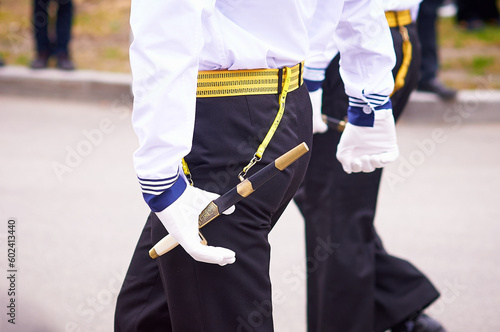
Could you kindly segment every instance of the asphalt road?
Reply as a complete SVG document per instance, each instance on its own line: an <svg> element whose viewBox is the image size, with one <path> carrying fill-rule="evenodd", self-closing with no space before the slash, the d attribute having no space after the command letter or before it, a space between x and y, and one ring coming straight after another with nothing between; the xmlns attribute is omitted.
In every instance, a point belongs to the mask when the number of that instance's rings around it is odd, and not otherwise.
<svg viewBox="0 0 500 332"><path fill-rule="evenodd" d="M130 106L123 103L90 103L0 95L0 330L29 332L112 331L114 304L136 242L148 212L135 179L131 157L138 144L130 124ZM477 111L443 113L423 116L415 106L398 124L401 158L385 170L380 196L376 225L389 252L409 260L426 273L442 293L441 298L427 312L441 321L450 332L500 332L500 242L497 237L500 232L500 177L498 173L500 162L500 116L482 117ZM303 220L292 204L271 234L273 248L272 274L275 296L274 307L276 332L305 332L305 265ZM16 247L15 256L9 261L9 244ZM15 325L8 322L11 312L15 312Z"/></svg>

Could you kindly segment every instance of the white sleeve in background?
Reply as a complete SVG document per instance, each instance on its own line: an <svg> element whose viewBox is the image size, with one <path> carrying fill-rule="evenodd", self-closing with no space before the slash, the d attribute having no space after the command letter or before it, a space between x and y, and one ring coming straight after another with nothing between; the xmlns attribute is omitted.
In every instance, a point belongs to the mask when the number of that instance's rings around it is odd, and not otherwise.
<svg viewBox="0 0 500 332"><path fill-rule="evenodd" d="M318 0L317 4L309 29L309 33L310 49L305 63L304 78L311 81L323 81L325 77L325 71L331 61L338 51L338 49L334 42L334 34L339 21L344 1L342 0L333 1L329 0Z"/></svg>
<svg viewBox="0 0 500 332"><path fill-rule="evenodd" d="M199 55L203 45L202 16L209 14L211 1L185 0L181 1L165 0L132 0L130 23L134 39L130 48L130 61L133 78L132 88L134 96L132 122L134 130L138 137L140 146L134 154L134 165L144 193L157 195L172 185L178 177L178 167L181 160L191 149L194 122Z"/></svg>
<svg viewBox="0 0 500 332"><path fill-rule="evenodd" d="M366 96L374 95L389 96L393 90L394 84L392 70L396 62L396 58L391 34L383 8L378 0L345 0L341 18L336 30L335 37L336 44L339 49L341 58L340 63L340 72L348 96L364 100Z"/></svg>
<svg viewBox="0 0 500 332"><path fill-rule="evenodd" d="M306 64L306 70L303 78L316 81L323 80L325 70L339 49L341 54L340 73L346 88L347 95L354 98L364 100L370 95L388 96L392 92L394 84L392 70L396 62L392 39L383 8L378 1L368 0L348 0L344 1L318 1L318 7L310 31L311 48ZM332 2L343 4L340 9L333 6Z"/></svg>

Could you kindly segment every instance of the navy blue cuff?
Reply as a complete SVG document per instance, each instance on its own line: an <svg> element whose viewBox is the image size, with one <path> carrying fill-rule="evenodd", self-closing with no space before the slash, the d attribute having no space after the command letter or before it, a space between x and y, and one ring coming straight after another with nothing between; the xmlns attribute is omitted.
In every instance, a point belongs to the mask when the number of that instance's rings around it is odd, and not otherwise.
<svg viewBox="0 0 500 332"><path fill-rule="evenodd" d="M313 81L305 79L304 78L304 82L307 87L309 92L311 92L316 91L322 87L322 81Z"/></svg>
<svg viewBox="0 0 500 332"><path fill-rule="evenodd" d="M354 106L348 106L348 122L354 125L358 126L369 127L373 127L374 123L375 115L370 106L366 105L362 107ZM392 104L390 100L383 105L375 107L375 111L383 109L392 109Z"/></svg>
<svg viewBox="0 0 500 332"><path fill-rule="evenodd" d="M177 200L184 192L186 188L187 184L183 179L179 178L172 186L159 195L155 195L143 193L143 197L150 208L153 212L159 212L163 210Z"/></svg>

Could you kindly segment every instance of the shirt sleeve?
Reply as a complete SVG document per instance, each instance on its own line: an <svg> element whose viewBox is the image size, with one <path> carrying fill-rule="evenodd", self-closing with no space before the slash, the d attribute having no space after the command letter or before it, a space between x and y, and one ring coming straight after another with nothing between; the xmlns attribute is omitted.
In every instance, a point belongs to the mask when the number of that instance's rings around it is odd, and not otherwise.
<svg viewBox="0 0 500 332"><path fill-rule="evenodd" d="M325 73L326 69L339 49L335 45L334 34L340 18L343 6L343 1L318 0L316 8L309 26L309 52L305 63L304 74L304 78L308 81L323 81L325 77Z"/></svg>
<svg viewBox="0 0 500 332"><path fill-rule="evenodd" d="M306 65L305 79L314 80L324 80L324 72L338 49L341 55L340 66L340 73L350 100L350 106L360 107L367 106L374 111L389 102L389 96L394 86L392 71L396 61L392 39L383 8L377 0L345 0L340 14L333 13L329 2L320 2L311 29L311 49Z"/></svg>
<svg viewBox="0 0 500 332"><path fill-rule="evenodd" d="M392 38L383 8L377 0L346 0L344 6L341 19L336 30L335 41L341 54L340 67L340 73L346 87L346 92L349 96L361 99L372 94L387 96L393 91L394 85L392 70L396 62L396 58Z"/></svg>
<svg viewBox="0 0 500 332"><path fill-rule="evenodd" d="M202 15L209 14L208 1L185 0L181 1L165 0L132 0L130 21L133 37L133 41L130 47L130 62L133 79L132 88L134 99L132 118L132 124L139 141L139 147L134 154L134 166L146 201L154 211L160 211L177 199L185 189L185 181L178 181L180 161L191 149L195 113L196 89L199 55L203 46Z"/></svg>

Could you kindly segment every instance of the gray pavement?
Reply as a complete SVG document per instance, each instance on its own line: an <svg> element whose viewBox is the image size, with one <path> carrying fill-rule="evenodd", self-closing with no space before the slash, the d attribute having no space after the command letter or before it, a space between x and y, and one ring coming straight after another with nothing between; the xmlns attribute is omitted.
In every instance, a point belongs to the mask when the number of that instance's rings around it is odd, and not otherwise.
<svg viewBox="0 0 500 332"><path fill-rule="evenodd" d="M131 158L137 142L130 124L130 107L126 84L115 95L106 95L106 84L99 85L100 94L92 93L92 87L70 97L63 75L58 82L59 90L47 94L58 98L27 97L34 87L14 74L9 78L0 70L0 270L0 330L29 332L112 331L114 303L147 212L135 179ZM500 331L500 270L499 257L500 211L496 205L500 200L498 166L500 162L500 105L497 91L464 91L458 104L442 104L432 96L416 94L398 126L401 155L398 161L387 167L383 179L376 224L388 251L409 260L425 272L443 294L428 312L443 322L450 332ZM305 332L305 263L303 221L293 203L271 234L275 322L277 332ZM16 280L16 326L8 323L9 288L7 250L8 222L11 218L16 221ZM49 71L42 75L57 75Z"/></svg>

